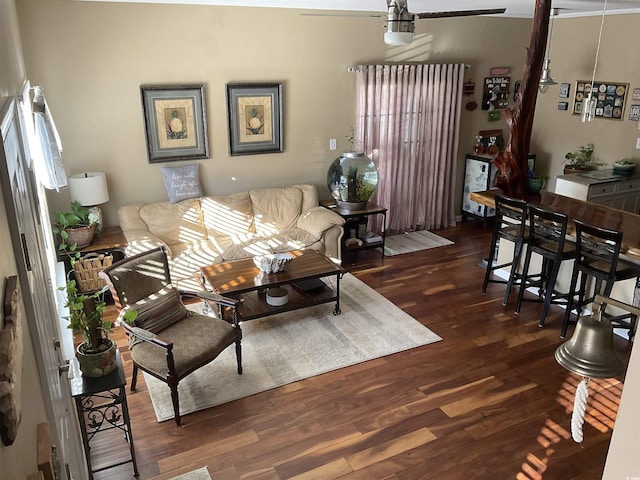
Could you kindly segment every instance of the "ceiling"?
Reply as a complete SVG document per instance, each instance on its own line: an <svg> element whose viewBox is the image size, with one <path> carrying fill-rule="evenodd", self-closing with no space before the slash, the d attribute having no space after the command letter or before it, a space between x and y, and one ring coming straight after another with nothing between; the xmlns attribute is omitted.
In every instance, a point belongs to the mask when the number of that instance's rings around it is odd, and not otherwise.
<svg viewBox="0 0 640 480"><path fill-rule="evenodd" d="M87 1L100 1L134 3L155 3L212 5L287 8L323 10L338 10L349 11L355 14L359 12L386 12L386 0L381 0L83 0ZM502 16L511 17L532 18L535 4L535 0L456 0L455 4L450 0L408 0L409 9L412 13L441 11L498 8L506 7L508 11ZM559 9L558 16L578 16L601 15L605 0L555 0L552 6ZM640 0L607 0L607 13L640 13Z"/></svg>

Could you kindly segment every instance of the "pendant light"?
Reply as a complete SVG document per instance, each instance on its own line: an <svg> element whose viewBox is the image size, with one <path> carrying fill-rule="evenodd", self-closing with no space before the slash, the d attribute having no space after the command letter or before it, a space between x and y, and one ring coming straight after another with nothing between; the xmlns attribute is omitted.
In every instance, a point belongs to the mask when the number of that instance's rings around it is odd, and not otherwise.
<svg viewBox="0 0 640 480"><path fill-rule="evenodd" d="M557 84L551 76L550 67L550 60L549 55L551 43L554 17L557 13L557 9L552 9L551 12L549 33L548 38L546 50L547 54L545 58L543 68L539 82L539 91L543 94L547 92L550 86Z"/></svg>
<svg viewBox="0 0 640 480"><path fill-rule="evenodd" d="M600 27L596 52L594 65L590 87L588 95L583 102L581 119L583 123L592 121L595 117L595 111L597 100L597 96L594 96L593 89L598 62L599 50L600 50L602 34L606 11L607 5L607 0L604 0L603 10Z"/></svg>

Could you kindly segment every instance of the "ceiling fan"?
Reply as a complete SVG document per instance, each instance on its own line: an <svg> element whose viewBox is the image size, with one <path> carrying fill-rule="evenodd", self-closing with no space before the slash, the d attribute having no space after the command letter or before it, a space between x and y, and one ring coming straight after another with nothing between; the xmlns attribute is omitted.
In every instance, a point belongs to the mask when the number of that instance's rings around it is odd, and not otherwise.
<svg viewBox="0 0 640 480"><path fill-rule="evenodd" d="M387 0L388 7L384 38L385 43L391 45L404 45L409 44L413 40L415 27L415 19L428 19L483 15L500 14L505 12L506 8L484 9L449 11L417 13L415 14L408 11L407 0ZM366 15L340 14L333 14L328 16L364 16ZM309 16L327 16L323 14L305 14ZM366 16L375 17L379 17L383 15L374 15L368 14Z"/></svg>
<svg viewBox="0 0 640 480"><path fill-rule="evenodd" d="M415 19L428 19L483 15L500 14L505 12L506 8L451 11L416 13L415 14L408 11L407 0L387 0L388 10L384 38L385 43L391 45L404 45L409 44L413 40L415 25Z"/></svg>

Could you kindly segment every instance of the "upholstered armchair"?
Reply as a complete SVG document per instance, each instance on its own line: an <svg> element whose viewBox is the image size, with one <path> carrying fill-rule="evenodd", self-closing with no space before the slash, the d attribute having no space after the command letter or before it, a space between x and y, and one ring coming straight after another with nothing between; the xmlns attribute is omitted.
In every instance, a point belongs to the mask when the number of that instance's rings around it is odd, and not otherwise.
<svg viewBox="0 0 640 480"><path fill-rule="evenodd" d="M133 365L131 391L135 389L139 369L165 382L170 388L176 423L180 424L178 384L181 379L215 359L226 348L235 343L238 375L242 373L241 350L241 330L237 320L236 311L237 300L206 292L186 292L177 290L171 282L166 252L160 247L125 259L103 270L100 274L110 288L115 304L120 310L119 321L129 337L129 347ZM205 301L218 311L217 318L192 312L185 307L182 300L183 296L191 296ZM134 308L138 315L133 325L120 320L124 313ZM231 322L222 320L221 309L232 310Z"/></svg>

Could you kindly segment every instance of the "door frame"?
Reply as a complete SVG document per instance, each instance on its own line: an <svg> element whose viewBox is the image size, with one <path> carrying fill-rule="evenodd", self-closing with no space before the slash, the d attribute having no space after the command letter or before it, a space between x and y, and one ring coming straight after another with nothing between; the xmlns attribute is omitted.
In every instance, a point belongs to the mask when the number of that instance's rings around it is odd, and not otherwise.
<svg viewBox="0 0 640 480"><path fill-rule="evenodd" d="M60 373L66 363L60 344L61 335L55 298L55 284L48 266L49 259L45 245L51 224L42 212L48 212L46 201L37 181L30 161L29 150L20 101L30 102L28 81L24 96L12 99L0 108L0 127L3 145L0 149L0 180L18 278L22 294L28 328L32 340L46 415L56 447L55 454L59 477L80 480L88 478L79 429L67 376Z"/></svg>

